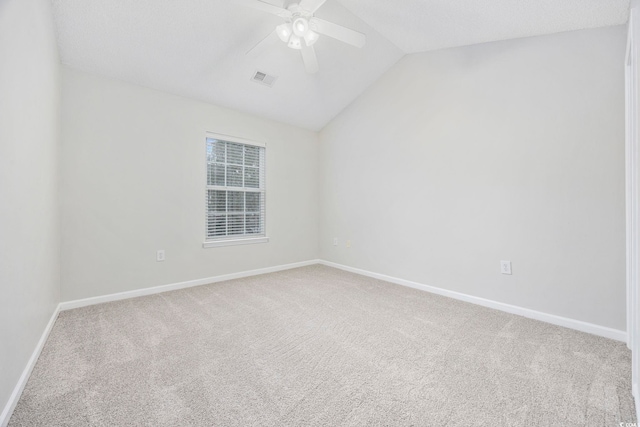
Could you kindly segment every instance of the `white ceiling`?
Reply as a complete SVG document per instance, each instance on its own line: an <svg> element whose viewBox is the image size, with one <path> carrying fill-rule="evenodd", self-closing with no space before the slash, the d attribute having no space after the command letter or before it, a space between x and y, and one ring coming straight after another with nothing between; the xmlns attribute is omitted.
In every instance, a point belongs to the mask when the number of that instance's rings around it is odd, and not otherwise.
<svg viewBox="0 0 640 427"><path fill-rule="evenodd" d="M413 53L445 48L575 30L623 24L627 22L629 13L629 0L404 0L397 2L382 0L367 1L359 0L340 0L341 3L391 41L406 53Z"/></svg>
<svg viewBox="0 0 640 427"><path fill-rule="evenodd" d="M315 15L367 34L367 43L363 49L354 48L327 37L321 37L315 45L321 71L313 75L306 73L299 53L280 43L272 46L256 58L245 56L246 52L282 22L280 18L242 6L237 0L53 0L61 61L68 66L254 114L312 130L319 130L405 54L454 46L624 23L628 17L629 0L404 0L396 2L385 0L328 0ZM256 69L278 76L274 87L269 88L250 81ZM282 5L284 0L268 0L271 4Z"/></svg>
<svg viewBox="0 0 640 427"><path fill-rule="evenodd" d="M244 54L282 22L281 18L243 6L232 0L53 0L61 62L72 67L224 106L313 130L319 130L404 55L398 48L334 0L330 0L317 12L317 16L365 33L368 41L364 48L358 49L323 36L314 44L321 70L312 76L306 73L299 51L292 50L283 43L273 45L257 58L249 58ZM279 77L272 88L249 81L257 69Z"/></svg>

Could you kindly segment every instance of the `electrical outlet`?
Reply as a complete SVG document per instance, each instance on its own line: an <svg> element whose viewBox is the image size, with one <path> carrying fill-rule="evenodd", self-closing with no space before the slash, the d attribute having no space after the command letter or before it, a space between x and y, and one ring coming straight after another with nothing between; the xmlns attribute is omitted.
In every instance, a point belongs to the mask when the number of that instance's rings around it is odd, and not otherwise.
<svg viewBox="0 0 640 427"><path fill-rule="evenodd" d="M165 251L163 250L158 250L156 256L156 260L159 262L161 262L165 260Z"/></svg>
<svg viewBox="0 0 640 427"><path fill-rule="evenodd" d="M338 239L339 238L335 237L333 239L333 245L336 246L338 245Z"/></svg>
<svg viewBox="0 0 640 427"><path fill-rule="evenodd" d="M346 247L349 248L351 247L351 240L347 240L346 243Z"/></svg>
<svg viewBox="0 0 640 427"><path fill-rule="evenodd" d="M500 260L501 273L503 274L510 275L512 274L511 263L510 261L502 260L501 262Z"/></svg>

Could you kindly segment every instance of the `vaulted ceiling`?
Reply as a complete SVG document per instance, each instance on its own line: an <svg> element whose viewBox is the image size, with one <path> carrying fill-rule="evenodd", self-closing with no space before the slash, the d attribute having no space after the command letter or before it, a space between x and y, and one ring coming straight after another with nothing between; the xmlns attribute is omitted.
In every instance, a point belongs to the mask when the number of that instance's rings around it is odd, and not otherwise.
<svg viewBox="0 0 640 427"><path fill-rule="evenodd" d="M387 0L328 0L316 13L317 17L366 33L367 42L363 49L358 49L328 37L321 37L314 46L321 70L315 74L306 74L299 52L278 41L255 56L244 54L284 21L280 18L245 6L243 0L53 0L61 60L68 66L254 114L312 130L319 130L405 54L456 46L626 23L630 0L405 0L392 2ZM278 77L272 88L251 81L256 69ZM274 5L283 6L283 0L264 0Z"/></svg>

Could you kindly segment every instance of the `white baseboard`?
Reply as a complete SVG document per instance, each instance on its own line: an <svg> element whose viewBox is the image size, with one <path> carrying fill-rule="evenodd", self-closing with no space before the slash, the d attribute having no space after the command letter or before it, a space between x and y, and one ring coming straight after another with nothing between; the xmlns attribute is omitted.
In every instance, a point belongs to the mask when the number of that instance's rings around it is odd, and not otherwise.
<svg viewBox="0 0 640 427"><path fill-rule="evenodd" d="M320 260L320 264L389 282L429 292L486 307L529 318L572 329L604 337L623 342L627 342L627 332L618 330L581 321L545 313L517 306L507 304L470 295L423 284L347 266L323 260Z"/></svg>
<svg viewBox="0 0 640 427"><path fill-rule="evenodd" d="M633 384L632 387L632 395L634 398L636 413L636 420L640 420L640 400L638 394L638 389L637 384Z"/></svg>
<svg viewBox="0 0 640 427"><path fill-rule="evenodd" d="M310 260L306 261L276 266L223 275L164 285L117 293L94 297L64 302L60 303L60 311L68 310L93 305L137 297L149 295L192 287L229 280L247 277L291 269L311 265L318 264L320 260Z"/></svg>
<svg viewBox="0 0 640 427"><path fill-rule="evenodd" d="M316 264L320 264L366 276L448 297L529 318L624 342L628 341L626 331L618 330L585 322L495 301L398 278L322 260L310 260L306 261L258 269L165 285L89 298L63 302L58 306L61 311L103 303L165 292L229 280L291 269Z"/></svg>
<svg viewBox="0 0 640 427"><path fill-rule="evenodd" d="M38 342L10 397L1 414L0 415L0 427L6 427L25 387L33 369L52 329L60 310L60 304L55 309Z"/></svg>

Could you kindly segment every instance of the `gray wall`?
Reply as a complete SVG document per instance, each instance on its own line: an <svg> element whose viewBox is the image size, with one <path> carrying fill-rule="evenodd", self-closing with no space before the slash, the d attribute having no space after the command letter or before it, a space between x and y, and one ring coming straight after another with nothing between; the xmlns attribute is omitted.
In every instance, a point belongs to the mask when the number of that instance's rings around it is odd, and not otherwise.
<svg viewBox="0 0 640 427"><path fill-rule="evenodd" d="M615 27L500 42L406 56L321 132L321 259L625 331L624 80L625 27ZM512 260L513 276L500 275L499 260ZM332 237L340 237L340 246L332 246ZM352 240L352 248L344 246L347 239Z"/></svg>
<svg viewBox="0 0 640 427"><path fill-rule="evenodd" d="M59 235L57 155L58 151L59 81L59 66L49 0L2 0L0 4L0 412L5 406L59 300Z"/></svg>
<svg viewBox="0 0 640 427"><path fill-rule="evenodd" d="M65 301L114 293L315 259L318 251L318 146L316 133L223 108L63 67L63 99L61 168L62 184L62 297ZM267 226L268 243L203 249L205 218L205 135L208 131L266 142ZM156 262L157 249L166 250L166 261Z"/></svg>

